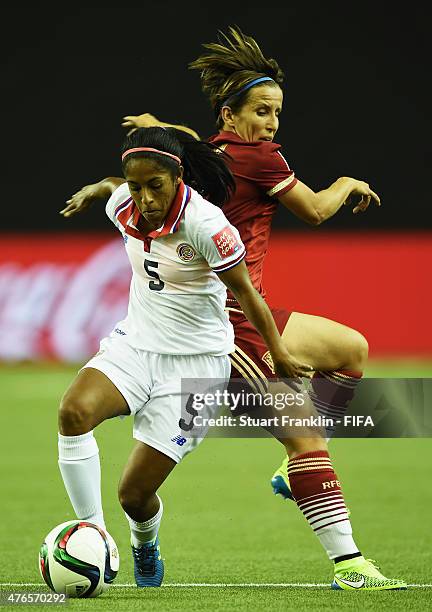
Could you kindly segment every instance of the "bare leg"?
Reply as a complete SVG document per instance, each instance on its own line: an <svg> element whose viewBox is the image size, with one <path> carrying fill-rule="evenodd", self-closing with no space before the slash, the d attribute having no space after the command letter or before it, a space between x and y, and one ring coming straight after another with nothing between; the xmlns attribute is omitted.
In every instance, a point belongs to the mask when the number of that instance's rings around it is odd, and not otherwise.
<svg viewBox="0 0 432 612"><path fill-rule="evenodd" d="M315 409L305 390L301 393L303 400L301 404L292 402L292 388L281 381L270 383L268 391L273 395L274 399L278 399L278 409L272 408L270 413L265 413L265 418L273 417L277 418L278 426L274 429L268 428L268 431L284 446L289 457L293 459L297 456L306 453L317 451L327 451L327 444L324 428L313 426L313 421L311 421L311 425L307 424L303 426L296 425L282 425L285 418L298 419L316 418L317 414ZM290 401L284 406L281 398L288 397Z"/></svg>
<svg viewBox="0 0 432 612"><path fill-rule="evenodd" d="M137 522L143 522L149 519L157 513L159 506L159 502L156 492L177 464L174 460L155 449L141 442L137 442L124 469L119 486L119 500L126 513Z"/></svg>
<svg viewBox="0 0 432 612"><path fill-rule="evenodd" d="M341 324L322 317L300 313L293 312L290 317L282 334L282 338L289 351L299 359L310 364L317 370L331 371L344 369L362 371L366 365L368 354L368 345L366 340L359 332Z"/></svg>
<svg viewBox="0 0 432 612"><path fill-rule="evenodd" d="M333 423L342 420L354 395L355 390L360 380L367 361L368 353L368 344L364 337L358 332L336 322L321 317L299 313L292 313L283 333L283 338L288 349L299 358L311 364L315 370L309 395L314 404L318 414L327 419L333 419ZM327 438L331 438L337 426L328 421Z"/></svg>
<svg viewBox="0 0 432 612"><path fill-rule="evenodd" d="M129 415L130 411L126 401L114 384L99 370L92 368L84 368L76 377L62 398L59 413L59 432L65 436L74 436L83 434L90 431L106 419L122 415Z"/></svg>
<svg viewBox="0 0 432 612"><path fill-rule="evenodd" d="M128 520L131 532L132 553L134 560L134 575L138 587L157 587L161 585L164 573L164 566L160 551L158 533L163 511L163 504L156 492L175 466L176 462L167 456L142 442L138 442L131 454L122 476L119 486L119 499Z"/></svg>
<svg viewBox="0 0 432 612"><path fill-rule="evenodd" d="M283 444L290 459L293 459L300 455L316 451L327 451L327 443L325 439L320 437L300 437L302 438L282 439L278 440Z"/></svg>

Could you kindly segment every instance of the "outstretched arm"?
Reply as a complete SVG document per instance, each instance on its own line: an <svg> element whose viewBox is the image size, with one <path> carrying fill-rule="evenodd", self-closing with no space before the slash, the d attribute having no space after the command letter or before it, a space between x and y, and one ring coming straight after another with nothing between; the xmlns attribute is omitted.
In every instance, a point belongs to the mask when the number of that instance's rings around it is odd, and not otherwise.
<svg viewBox="0 0 432 612"><path fill-rule="evenodd" d="M296 377L305 376L310 377L313 370L312 366L300 362L290 354L283 343L270 310L266 303L252 285L245 263L243 261L233 268L217 275L233 294L239 303L245 315L263 337L272 357L276 374L282 377Z"/></svg>
<svg viewBox="0 0 432 612"><path fill-rule="evenodd" d="M158 120L155 116L149 113L145 113L138 116L127 116L123 117L122 127L133 128L127 133L129 134L134 131L134 129L141 127L147 128L148 127L162 127L166 128L169 127L181 130L192 135L195 139L200 140L199 135L192 129L186 126L182 125L177 125L163 122Z"/></svg>
<svg viewBox="0 0 432 612"><path fill-rule="evenodd" d="M116 177L108 177L96 183L85 186L75 193L71 197L66 203L67 205L64 209L60 211L60 214L67 218L81 212L85 211L95 200L100 199L107 200L116 189L122 184L126 182L124 178Z"/></svg>
<svg viewBox="0 0 432 612"><path fill-rule="evenodd" d="M366 182L347 177L341 177L326 189L315 192L299 180L294 187L278 199L282 204L301 219L313 225L318 225L331 217L344 205L354 205L353 213L364 212L372 201L380 207L380 198L369 186Z"/></svg>

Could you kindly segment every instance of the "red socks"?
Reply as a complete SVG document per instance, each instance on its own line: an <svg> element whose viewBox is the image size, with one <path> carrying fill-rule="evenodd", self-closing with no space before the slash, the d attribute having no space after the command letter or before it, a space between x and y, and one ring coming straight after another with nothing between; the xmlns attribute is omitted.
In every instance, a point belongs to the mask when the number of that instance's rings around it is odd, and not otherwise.
<svg viewBox="0 0 432 612"><path fill-rule="evenodd" d="M297 504L324 547L330 559L359 552L352 538L352 531L340 483L335 473L327 451L316 451L300 455L288 462L288 474L292 493Z"/></svg>
<svg viewBox="0 0 432 612"><path fill-rule="evenodd" d="M312 379L309 395L319 415L325 418L330 418L335 421L342 420L354 395L355 390L362 377L362 371L357 371L341 370L332 372L316 371ZM326 434L329 439L334 432L336 425L332 426L326 427Z"/></svg>

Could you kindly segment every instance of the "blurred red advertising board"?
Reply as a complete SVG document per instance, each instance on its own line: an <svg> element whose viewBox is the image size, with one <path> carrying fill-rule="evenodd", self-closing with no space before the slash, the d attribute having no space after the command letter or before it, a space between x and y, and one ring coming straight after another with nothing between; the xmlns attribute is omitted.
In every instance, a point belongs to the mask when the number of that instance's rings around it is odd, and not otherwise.
<svg viewBox="0 0 432 612"><path fill-rule="evenodd" d="M409 356L432 357L432 290L431 286L432 266L432 232L364 233L336 233L324 231L320 228L312 228L309 232L300 234L273 234L264 270L265 283L272 303L285 306L292 310L327 317L354 328L361 332L369 342L370 356L402 355Z"/></svg>
<svg viewBox="0 0 432 612"><path fill-rule="evenodd" d="M432 356L432 328L429 319L432 308L432 293L429 287L432 262L432 235L427 233L409 234L341 234L312 231L303 234L275 233L272 237L265 265L264 278L269 303L297 311L328 317L356 328L367 336L372 356L397 355ZM47 235L3 235L0 244L0 360L55 359L81 363L98 350L99 342L126 313L131 272L121 237L107 234Z"/></svg>
<svg viewBox="0 0 432 612"><path fill-rule="evenodd" d="M11 236L2 240L0 251L0 359L7 360L38 359L57 359L76 362L82 361L97 350L101 338L111 331L114 323L125 316L127 309L128 291L131 273L121 238L114 235L49 235Z"/></svg>

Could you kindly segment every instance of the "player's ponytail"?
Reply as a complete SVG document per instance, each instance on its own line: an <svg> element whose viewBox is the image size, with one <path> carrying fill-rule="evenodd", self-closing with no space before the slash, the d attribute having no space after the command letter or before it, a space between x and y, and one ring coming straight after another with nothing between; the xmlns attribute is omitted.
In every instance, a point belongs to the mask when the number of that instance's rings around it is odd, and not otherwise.
<svg viewBox="0 0 432 612"><path fill-rule="evenodd" d="M153 128L139 128L127 137L122 148L123 171L129 160L139 157L144 157L152 159L171 173L174 177L178 176L180 164L184 169L183 180L211 202L216 205L221 206L227 201L235 190L235 180L225 161L226 155L215 146L210 143L198 140L183 131L170 128L151 127Z"/></svg>
<svg viewBox="0 0 432 612"><path fill-rule="evenodd" d="M228 156L214 145L208 142L197 140L189 134L183 131L170 128L183 148L183 153L182 164L184 168L184 181L195 189L211 202L219 206L223 205L235 191L235 180L225 161Z"/></svg>
<svg viewBox="0 0 432 612"><path fill-rule="evenodd" d="M199 70L200 72L202 90L208 97L215 114L218 129L224 125L219 114L223 105L229 105L233 111L239 111L247 99L251 84L266 81L266 85L282 86L284 75L274 58L265 58L258 44L253 38L242 33L239 27L230 27L228 33L219 32L219 42L215 43L203 44L206 51L194 61L189 64L189 68Z"/></svg>

